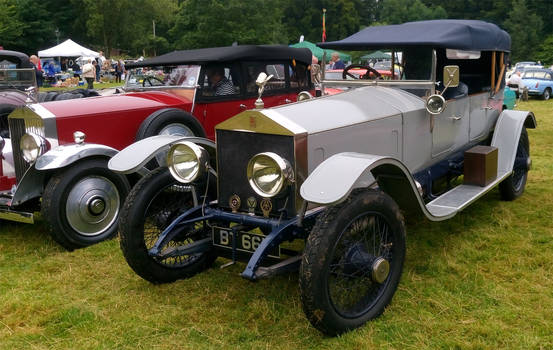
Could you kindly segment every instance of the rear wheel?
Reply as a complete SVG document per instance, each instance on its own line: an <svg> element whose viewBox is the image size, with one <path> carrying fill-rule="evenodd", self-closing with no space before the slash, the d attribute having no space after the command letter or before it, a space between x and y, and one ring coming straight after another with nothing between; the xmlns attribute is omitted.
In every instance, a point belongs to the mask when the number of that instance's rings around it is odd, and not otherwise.
<svg viewBox="0 0 553 350"><path fill-rule="evenodd" d="M148 251L153 247L163 230L176 218L181 214L194 206L194 202L191 187L177 182L170 174L168 168L157 168L138 182L133 188L126 201L121 215L120 228L120 245L127 263L141 277L153 283L166 283L191 276L211 266L217 256L211 251L190 255L181 255L162 259L149 255ZM161 249L189 244L209 236L209 228L199 224L186 228L183 233Z"/></svg>
<svg viewBox="0 0 553 350"><path fill-rule="evenodd" d="M119 214L124 200L128 193L130 187L128 181L124 176L111 172L107 167L107 160L98 158L81 161L54 175L49 181L45 189L42 199L42 215L45 220L51 236L66 249L71 250L91 245L114 236L117 232Z"/></svg>
<svg viewBox="0 0 553 350"><path fill-rule="evenodd" d="M542 95L542 99L544 100L548 100L551 96L551 90L550 88L546 88L544 91L544 93Z"/></svg>
<svg viewBox="0 0 553 350"><path fill-rule="evenodd" d="M396 203L387 195L381 191L367 190L357 190L345 202L329 208L318 218L316 224L308 238L300 270L300 290L304 312L313 326L325 334L334 335L359 327L369 320L379 316L391 300L399 283L405 255L405 230L402 216Z"/></svg>
<svg viewBox="0 0 553 350"><path fill-rule="evenodd" d="M517 148L515 162L512 174L504 180L498 186L501 198L507 201L511 201L519 197L523 194L527 180L530 160L530 149L529 140L526 128L523 128L519 140Z"/></svg>

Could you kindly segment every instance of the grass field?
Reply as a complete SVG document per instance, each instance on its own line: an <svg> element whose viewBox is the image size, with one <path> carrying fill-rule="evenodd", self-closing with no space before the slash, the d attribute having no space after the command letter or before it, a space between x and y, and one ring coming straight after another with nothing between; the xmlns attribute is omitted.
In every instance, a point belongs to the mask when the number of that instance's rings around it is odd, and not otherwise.
<svg viewBox="0 0 553 350"><path fill-rule="evenodd" d="M221 270L217 267L190 279L156 287L136 276L124 261L116 239L73 252L66 252L53 242L40 224L32 226L6 222L0 223L0 349L324 349L553 349L553 105L553 101L532 100L519 105L518 109L535 111L539 128L529 131L533 164L525 194L515 202L501 202L497 188L448 222L434 223L423 220L407 224L407 256L400 286L391 304L380 318L357 330L336 338L325 337L312 328L302 313L298 291L298 275L293 274L253 283L239 277L243 264ZM226 262L218 259L216 267Z"/></svg>

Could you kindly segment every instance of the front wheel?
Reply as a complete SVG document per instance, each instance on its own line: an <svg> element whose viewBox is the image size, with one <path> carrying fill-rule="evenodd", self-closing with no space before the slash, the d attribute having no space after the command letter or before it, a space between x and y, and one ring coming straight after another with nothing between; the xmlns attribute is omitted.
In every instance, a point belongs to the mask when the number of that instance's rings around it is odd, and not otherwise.
<svg viewBox="0 0 553 350"><path fill-rule="evenodd" d="M133 188L126 201L121 215L120 226L120 247L129 266L142 278L153 283L166 283L191 276L211 266L216 258L215 254L211 251L190 255L182 255L165 258L158 258L151 256L148 252L154 245L162 232L174 219L195 205L192 186L179 184L171 175L167 168L157 168L139 181ZM199 224L187 228L173 240L162 248L186 245L208 236L209 228Z"/></svg>
<svg viewBox="0 0 553 350"><path fill-rule="evenodd" d="M369 320L379 316L391 300L399 283L405 255L405 229L403 219L398 207L391 197L380 191L370 190L356 190L345 202L329 208L320 216L308 238L300 270L300 291L304 312L313 326L325 334L336 335L361 326Z"/></svg>
<svg viewBox="0 0 553 350"><path fill-rule="evenodd" d="M107 160L98 158L81 161L54 175L47 184L42 199L42 213L49 231L54 240L67 249L71 250L91 245L112 237L117 233L117 227L120 210L130 187L128 181L124 176L111 172L107 167Z"/></svg>

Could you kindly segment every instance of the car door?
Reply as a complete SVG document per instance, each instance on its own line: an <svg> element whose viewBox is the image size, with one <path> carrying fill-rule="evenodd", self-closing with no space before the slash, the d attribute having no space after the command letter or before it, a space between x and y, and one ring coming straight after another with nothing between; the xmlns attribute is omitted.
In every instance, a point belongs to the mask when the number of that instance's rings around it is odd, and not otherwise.
<svg viewBox="0 0 553 350"><path fill-rule="evenodd" d="M460 98L447 100L445 109L441 114L433 116L432 143L432 158L438 157L444 154L453 152L458 149L467 144L469 135L469 114L470 100L468 95Z"/></svg>

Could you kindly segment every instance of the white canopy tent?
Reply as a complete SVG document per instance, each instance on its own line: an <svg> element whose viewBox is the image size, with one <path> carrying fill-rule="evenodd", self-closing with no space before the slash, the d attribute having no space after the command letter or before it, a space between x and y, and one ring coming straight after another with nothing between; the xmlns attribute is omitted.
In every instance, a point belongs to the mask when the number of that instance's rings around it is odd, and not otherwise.
<svg viewBox="0 0 553 350"><path fill-rule="evenodd" d="M67 40L60 44L48 49L44 50L38 51L38 56L41 57L92 57L94 58L99 57L99 53L86 48L76 43L70 39Z"/></svg>

